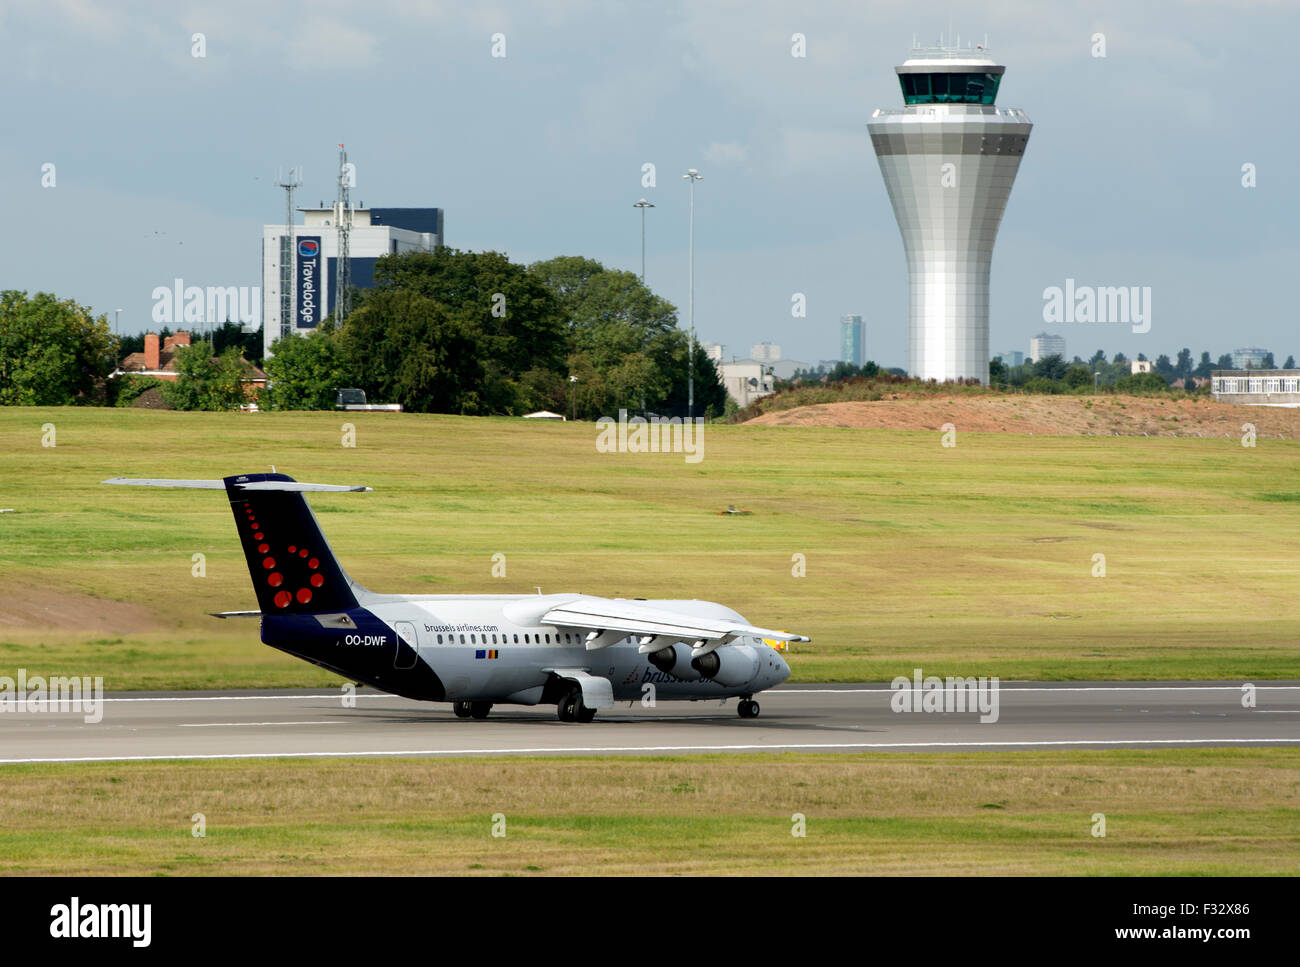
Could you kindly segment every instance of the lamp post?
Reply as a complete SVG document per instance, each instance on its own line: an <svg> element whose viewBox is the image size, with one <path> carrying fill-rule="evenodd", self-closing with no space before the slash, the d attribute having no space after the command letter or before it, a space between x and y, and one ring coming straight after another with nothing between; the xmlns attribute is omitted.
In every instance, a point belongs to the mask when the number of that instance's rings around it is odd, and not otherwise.
<svg viewBox="0 0 1300 967"><path fill-rule="evenodd" d="M115 322L114 324L115 334L120 335L120 314L123 310L120 308L114 309L115 315Z"/></svg>
<svg viewBox="0 0 1300 967"><path fill-rule="evenodd" d="M689 169L682 177L690 183L690 232L689 255L689 303L690 347L688 351L688 418L693 420L694 390L693 368L694 364L695 331L694 318L694 191L695 183L703 178L696 169Z"/></svg>
<svg viewBox="0 0 1300 967"><path fill-rule="evenodd" d="M1098 394L1097 393L1098 381L1101 374L1099 370L1094 371L1094 395Z"/></svg>
<svg viewBox="0 0 1300 967"><path fill-rule="evenodd" d="M576 421L576 384L578 380L577 376L570 375L569 379L571 391L571 419Z"/></svg>
<svg viewBox="0 0 1300 967"><path fill-rule="evenodd" d="M646 209L655 207L655 204L649 203L646 199L642 198L632 206L641 210L641 233L642 265L641 280L644 286L645 281L646 268L645 221Z"/></svg>

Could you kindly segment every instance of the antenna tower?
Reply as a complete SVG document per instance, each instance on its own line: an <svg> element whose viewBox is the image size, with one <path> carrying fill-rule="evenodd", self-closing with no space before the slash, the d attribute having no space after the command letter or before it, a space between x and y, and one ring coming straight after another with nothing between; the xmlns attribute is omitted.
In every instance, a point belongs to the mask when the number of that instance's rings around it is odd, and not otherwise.
<svg viewBox="0 0 1300 967"><path fill-rule="evenodd" d="M350 301L351 280L350 275L350 233L352 225L352 211L349 194L351 176L344 145L339 143L338 193L336 207L336 223L338 239L335 281L335 294L333 302L335 326L341 325L351 308Z"/></svg>
<svg viewBox="0 0 1300 967"><path fill-rule="evenodd" d="M277 185L286 191L285 228L280 241L280 335L282 339L293 331L292 321L294 312L294 299L296 256L294 229L295 220L293 199L295 189L301 185L301 169L290 168L287 177L281 176Z"/></svg>

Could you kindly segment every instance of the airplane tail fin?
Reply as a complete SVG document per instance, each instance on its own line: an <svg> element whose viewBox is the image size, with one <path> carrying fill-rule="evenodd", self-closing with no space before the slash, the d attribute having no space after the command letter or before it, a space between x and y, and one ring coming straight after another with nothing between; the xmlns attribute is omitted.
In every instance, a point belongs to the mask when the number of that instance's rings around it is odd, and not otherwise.
<svg viewBox="0 0 1300 967"><path fill-rule="evenodd" d="M225 478L224 481L262 614L343 612L359 606L350 580L336 559L300 489L305 486L317 489L325 485L300 485L284 474L256 474Z"/></svg>
<svg viewBox="0 0 1300 967"><path fill-rule="evenodd" d="M262 615L344 612L359 606L355 591L365 591L342 570L303 495L307 492L365 491L371 488L300 483L281 473L237 475L219 480L179 480L115 478L104 483L226 490Z"/></svg>

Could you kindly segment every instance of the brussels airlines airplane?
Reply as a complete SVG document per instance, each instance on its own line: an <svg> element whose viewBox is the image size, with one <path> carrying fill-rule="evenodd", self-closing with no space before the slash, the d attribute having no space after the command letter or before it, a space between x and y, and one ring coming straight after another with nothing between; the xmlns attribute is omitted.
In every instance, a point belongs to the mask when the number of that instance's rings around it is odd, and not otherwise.
<svg viewBox="0 0 1300 967"><path fill-rule="evenodd" d="M609 599L578 594L526 595L396 595L370 592L347 575L334 557L303 495L310 492L367 491L371 488L297 482L281 473L238 475L221 480L111 479L104 483L226 490L261 610L223 613L216 617L260 616L262 642L353 680L411 699L452 702L457 717L486 718L494 704L555 704L561 722L591 722L597 710L644 697L651 683L656 700L692 700L737 697L740 718L755 718L760 710L752 695L786 681L790 669L772 643L811 640L787 632L754 627L724 605L695 600Z"/></svg>

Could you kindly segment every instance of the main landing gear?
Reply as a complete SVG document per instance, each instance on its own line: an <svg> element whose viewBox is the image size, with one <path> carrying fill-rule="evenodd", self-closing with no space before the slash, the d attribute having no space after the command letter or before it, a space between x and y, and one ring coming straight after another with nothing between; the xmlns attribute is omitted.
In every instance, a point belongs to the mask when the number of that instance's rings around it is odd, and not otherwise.
<svg viewBox="0 0 1300 967"><path fill-rule="evenodd" d="M481 701L458 701L452 704L454 713L458 718L465 718L470 717L480 720L487 718L493 706L491 702Z"/></svg>
<svg viewBox="0 0 1300 967"><path fill-rule="evenodd" d="M596 709L586 707L583 703L581 689L576 686L557 703L557 716L560 722L570 722L589 723L595 718Z"/></svg>
<svg viewBox="0 0 1300 967"><path fill-rule="evenodd" d="M758 702L752 699L744 698L738 704L738 713L741 718L746 719L750 719L757 718L760 713L760 706Z"/></svg>

